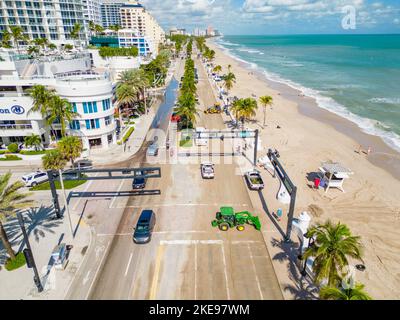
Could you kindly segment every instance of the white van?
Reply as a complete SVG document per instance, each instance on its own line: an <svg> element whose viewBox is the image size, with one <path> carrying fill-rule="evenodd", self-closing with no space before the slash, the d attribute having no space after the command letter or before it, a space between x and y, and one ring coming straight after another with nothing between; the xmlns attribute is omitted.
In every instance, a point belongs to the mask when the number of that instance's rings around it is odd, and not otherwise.
<svg viewBox="0 0 400 320"><path fill-rule="evenodd" d="M198 134L202 132L206 131L206 129L202 127L197 127L196 129L196 133L195 144L198 146L207 146L208 144L208 139L202 138L197 138Z"/></svg>

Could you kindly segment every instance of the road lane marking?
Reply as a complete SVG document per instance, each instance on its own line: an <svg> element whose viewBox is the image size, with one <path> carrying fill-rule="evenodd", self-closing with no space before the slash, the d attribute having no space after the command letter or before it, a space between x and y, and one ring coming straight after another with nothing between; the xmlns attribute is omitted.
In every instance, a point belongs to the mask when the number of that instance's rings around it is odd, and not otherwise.
<svg viewBox="0 0 400 320"><path fill-rule="evenodd" d="M125 278L127 276L130 265L133 255L133 253L131 253L130 256L126 269L125 274Z"/></svg>
<svg viewBox="0 0 400 320"><path fill-rule="evenodd" d="M251 259L253 269L255 276L258 289L261 299L262 300L264 300L263 295L260 284L256 269L253 257L250 246L249 242L247 245L249 254L250 254L250 261Z"/></svg>
<svg viewBox="0 0 400 320"><path fill-rule="evenodd" d="M159 246L158 247L154 273L151 287L149 299L151 300L155 300L157 292L158 287L159 275L160 270L161 266L161 258L163 255L165 248L166 247L161 245Z"/></svg>
<svg viewBox="0 0 400 320"><path fill-rule="evenodd" d="M88 300L90 294L96 278L102 264L106 255L108 249L110 245L111 241L108 241L107 246L104 251L104 253L98 266L95 273L92 281L86 296L85 300Z"/></svg>
<svg viewBox="0 0 400 320"><path fill-rule="evenodd" d="M117 197L115 195L112 199L110 204L109 207L111 210L113 207L113 205ZM126 179L123 179L120 184L117 190L117 194L118 193L121 191L123 183L124 183Z"/></svg>
<svg viewBox="0 0 400 320"><path fill-rule="evenodd" d="M191 230L187 231L154 231L153 234L182 234L199 233L207 233L207 231L195 230ZM131 233L118 233L114 234L97 234L98 237L102 237L117 236L130 236L133 234Z"/></svg>
<svg viewBox="0 0 400 320"><path fill-rule="evenodd" d="M152 207L166 207L185 206L216 206L220 207L222 205L219 203L203 203L199 204L195 203L182 203L178 204L174 203L175 204L151 204ZM145 206L143 205L127 205L129 206L116 207L113 209L133 208L141 208ZM250 205L246 204L242 203L243 204L230 204L230 206L235 207L240 207L240 206L244 207L248 207Z"/></svg>
<svg viewBox="0 0 400 320"><path fill-rule="evenodd" d="M89 279L89 275L90 277L91 270L89 270L84 278L83 278L82 283L84 286Z"/></svg>
<svg viewBox="0 0 400 320"><path fill-rule="evenodd" d="M208 244L212 245L213 244L217 244L221 245L223 244L223 240L161 240L160 243L160 245L185 245Z"/></svg>
<svg viewBox="0 0 400 320"><path fill-rule="evenodd" d="M224 273L226 285L227 297L228 300L230 300L230 293L228 280L227 271L226 258L225 254L224 245L221 246L222 250L223 261L224 269Z"/></svg>

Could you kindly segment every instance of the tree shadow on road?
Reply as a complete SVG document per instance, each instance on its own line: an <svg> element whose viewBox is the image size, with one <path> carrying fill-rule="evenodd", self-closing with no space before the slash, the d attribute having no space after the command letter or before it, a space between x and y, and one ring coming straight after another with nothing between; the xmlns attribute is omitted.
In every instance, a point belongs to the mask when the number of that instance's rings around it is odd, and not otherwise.
<svg viewBox="0 0 400 320"><path fill-rule="evenodd" d="M273 247L278 247L281 251L273 256L272 259L288 263L287 269L289 277L291 283L283 286L283 290L291 293L295 300L318 300L318 289L313 282L308 276L302 276L299 269L298 265L296 263L299 250L298 246L294 246L293 243L288 243L283 240L279 239L272 239L271 243Z"/></svg>

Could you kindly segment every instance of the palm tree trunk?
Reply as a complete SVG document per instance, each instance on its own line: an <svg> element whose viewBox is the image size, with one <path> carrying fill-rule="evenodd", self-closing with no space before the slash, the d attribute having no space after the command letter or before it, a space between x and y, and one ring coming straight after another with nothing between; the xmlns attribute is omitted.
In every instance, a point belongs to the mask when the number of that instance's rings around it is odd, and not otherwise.
<svg viewBox="0 0 400 320"><path fill-rule="evenodd" d="M5 231L3 225L0 220L0 238L7 252L11 259L15 259L16 258L14 250L12 248L11 244Z"/></svg>
<svg viewBox="0 0 400 320"><path fill-rule="evenodd" d="M64 119L60 119L61 127L61 133L62 137L65 137L65 124Z"/></svg>

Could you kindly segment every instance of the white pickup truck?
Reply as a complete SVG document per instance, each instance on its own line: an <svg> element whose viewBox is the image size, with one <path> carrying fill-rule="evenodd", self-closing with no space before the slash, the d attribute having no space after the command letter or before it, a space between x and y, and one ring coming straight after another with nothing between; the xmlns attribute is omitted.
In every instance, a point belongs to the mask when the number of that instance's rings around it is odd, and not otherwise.
<svg viewBox="0 0 400 320"><path fill-rule="evenodd" d="M264 183L261 176L260 172L256 170L252 170L254 171L250 171L245 174L245 178L248 185L251 190L260 190L264 188Z"/></svg>
<svg viewBox="0 0 400 320"><path fill-rule="evenodd" d="M211 163L202 163L201 166L201 174L203 179L213 179L215 175L214 165Z"/></svg>

